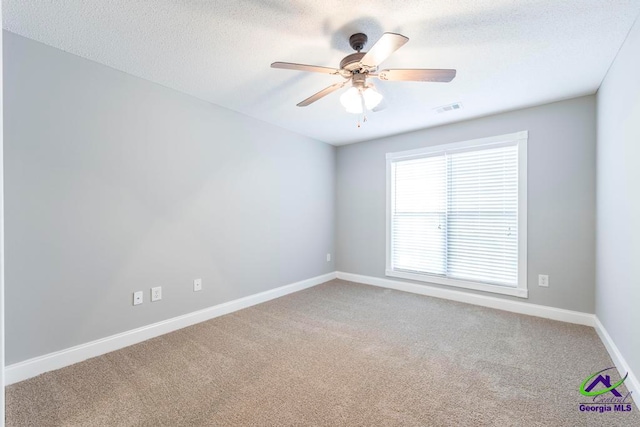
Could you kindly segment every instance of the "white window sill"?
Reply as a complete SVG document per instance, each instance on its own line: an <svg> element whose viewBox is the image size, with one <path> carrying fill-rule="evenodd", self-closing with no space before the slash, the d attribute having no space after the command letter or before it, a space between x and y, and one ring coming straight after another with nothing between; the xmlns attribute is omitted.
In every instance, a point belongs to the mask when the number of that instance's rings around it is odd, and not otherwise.
<svg viewBox="0 0 640 427"><path fill-rule="evenodd" d="M508 295L523 298L528 298L528 290L524 287L511 287L459 280L430 275L397 271L386 269L386 276L413 280L443 285L460 288L476 290L493 293Z"/></svg>

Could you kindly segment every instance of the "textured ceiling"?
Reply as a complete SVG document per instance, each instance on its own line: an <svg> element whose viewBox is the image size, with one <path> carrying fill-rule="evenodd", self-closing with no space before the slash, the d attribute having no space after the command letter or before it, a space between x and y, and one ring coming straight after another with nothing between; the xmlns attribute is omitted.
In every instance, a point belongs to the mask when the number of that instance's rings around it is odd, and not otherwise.
<svg viewBox="0 0 640 427"><path fill-rule="evenodd" d="M640 0L412 0L408 1L374 0L348 2L335 0L263 1L129 0L3 0L4 28L27 37L308 136L337 145L359 141L595 92L640 10ZM295 107L299 101L342 78L335 76L270 69L273 60L336 67L343 56L352 52L346 40L354 32L365 32L373 42L384 32L399 32L411 40L382 65L386 68L455 68L459 71L453 83L376 82L388 102L386 110L369 114L368 121L358 129L355 116L345 112L339 102L339 91L306 108ZM460 100L465 109L437 115L434 108Z"/></svg>

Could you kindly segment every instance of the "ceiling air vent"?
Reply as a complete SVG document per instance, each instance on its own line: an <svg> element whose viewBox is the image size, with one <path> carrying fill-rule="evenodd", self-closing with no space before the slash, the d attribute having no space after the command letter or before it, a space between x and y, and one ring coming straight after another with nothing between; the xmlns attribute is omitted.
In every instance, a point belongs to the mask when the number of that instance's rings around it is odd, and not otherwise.
<svg viewBox="0 0 640 427"><path fill-rule="evenodd" d="M435 108L435 111L439 114L448 112L462 109L463 107L461 102L457 102L452 104L442 106Z"/></svg>

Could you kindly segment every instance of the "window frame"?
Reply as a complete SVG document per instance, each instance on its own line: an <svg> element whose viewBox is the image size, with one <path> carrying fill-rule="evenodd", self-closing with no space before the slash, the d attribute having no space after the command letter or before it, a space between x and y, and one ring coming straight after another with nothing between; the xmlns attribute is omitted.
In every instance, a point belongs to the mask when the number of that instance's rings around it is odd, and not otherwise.
<svg viewBox="0 0 640 427"><path fill-rule="evenodd" d="M435 145L412 150L390 153L386 153L386 265L385 272L386 276L425 282L454 287L528 298L527 277L527 152L528 130L514 133L459 142ZM391 229L393 193L392 178L392 163L399 161L428 157L456 151L468 151L483 147L489 148L503 145L517 144L518 150L518 264L517 287L456 279L425 273L416 273L393 270L392 261Z"/></svg>

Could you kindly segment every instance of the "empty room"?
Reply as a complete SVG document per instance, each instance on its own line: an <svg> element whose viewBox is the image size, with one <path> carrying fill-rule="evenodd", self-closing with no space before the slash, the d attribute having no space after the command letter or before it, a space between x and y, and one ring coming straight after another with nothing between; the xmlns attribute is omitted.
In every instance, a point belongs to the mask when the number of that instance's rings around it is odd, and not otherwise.
<svg viewBox="0 0 640 427"><path fill-rule="evenodd" d="M2 0L0 239L0 377L0 424L17 426L640 426L640 21L640 0L285 1L127 0Z"/></svg>

